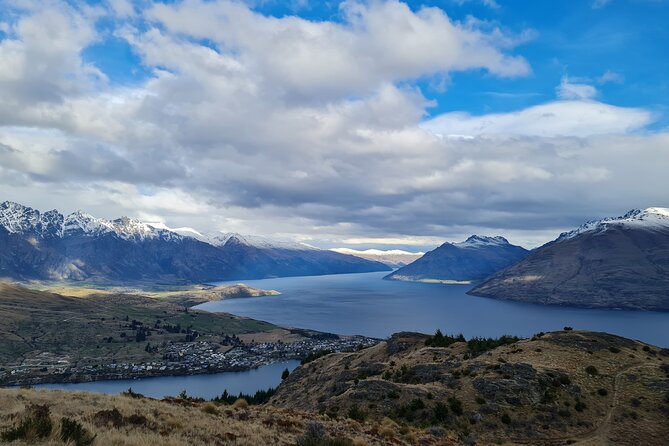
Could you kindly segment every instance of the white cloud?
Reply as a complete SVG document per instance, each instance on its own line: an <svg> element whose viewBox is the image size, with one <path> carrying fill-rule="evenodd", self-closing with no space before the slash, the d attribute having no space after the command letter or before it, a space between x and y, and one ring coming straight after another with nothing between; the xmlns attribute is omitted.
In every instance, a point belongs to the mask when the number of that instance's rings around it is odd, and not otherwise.
<svg viewBox="0 0 669 446"><path fill-rule="evenodd" d="M94 14L59 2L24 16L12 26L12 36L0 42L0 54L16 68L0 67L0 186L4 197L42 208L83 209L105 217L128 215L201 230L218 229L326 240L337 246L344 240L374 243L423 244L445 239L457 240L475 232L510 235L514 241L533 243L554 229L563 229L587 218L619 213L627 207L662 206L669 184L664 167L669 163L669 136L642 134L654 117L645 109L615 107L595 100L579 80L565 79L566 89L580 91L576 100L560 100L509 113L475 116L451 112L421 124L431 102L404 80L480 68L499 76L527 74L529 66L510 52L517 40L472 21L457 24L435 7L413 11L400 2L345 3L343 22L314 22L295 17L275 18L262 16L241 3L188 1L174 5L159 4L146 12L155 26L118 28L117 35L126 38L154 75L133 89L109 85L95 67L82 63L81 50L97 39ZM434 134L469 136L465 138L438 137Z"/></svg>
<svg viewBox="0 0 669 446"><path fill-rule="evenodd" d="M598 84L615 83L623 83L625 79L624 75L610 70L606 70L597 80Z"/></svg>
<svg viewBox="0 0 669 446"><path fill-rule="evenodd" d="M528 135L549 137L558 136L575 136L582 137L601 134L624 134L642 129L653 121L653 114L643 109L618 107L594 101L555 101L523 109L516 112L502 113L474 116L464 113L446 113L425 122L422 127L439 135L470 135L499 134Z"/></svg>
<svg viewBox="0 0 669 446"><path fill-rule="evenodd" d="M572 83L567 76L563 76L559 85L556 89L557 98L568 100L576 100L591 99L598 95L596 88L588 84L582 83Z"/></svg>
<svg viewBox="0 0 669 446"><path fill-rule="evenodd" d="M592 8L595 9L599 9L604 7L610 3L612 1L610 0L592 0L591 5Z"/></svg>

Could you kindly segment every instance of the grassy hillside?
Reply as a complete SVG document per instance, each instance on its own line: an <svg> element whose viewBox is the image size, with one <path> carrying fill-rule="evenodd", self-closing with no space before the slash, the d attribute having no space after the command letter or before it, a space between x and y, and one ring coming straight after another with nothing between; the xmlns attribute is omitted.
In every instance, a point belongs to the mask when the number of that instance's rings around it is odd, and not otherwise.
<svg viewBox="0 0 669 446"><path fill-rule="evenodd" d="M333 419L313 414L269 407L248 406L241 401L227 405L179 399L160 401L152 399L25 389L0 390L0 435L17 432L24 426L24 436L14 444L67 445L61 438L64 431L62 419L66 417L66 432L75 432L80 441L79 446L95 445L100 446L114 445L133 446L162 445L166 446L257 445L354 446L385 444L407 445L397 427L376 427L347 419ZM51 430L42 429L43 438L38 438L39 430L51 422ZM78 423L80 430L69 427ZM390 437L398 438L391 442Z"/></svg>
<svg viewBox="0 0 669 446"><path fill-rule="evenodd" d="M68 297L0 283L0 369L21 364L38 363L56 367L60 364L97 364L103 362L146 361L161 355L160 351L147 351L147 343L153 346L163 346L172 343L181 343L197 335L196 340L219 343L224 336L269 332L278 328L267 323L225 314L217 314L188 310L184 307L161 300L137 296L110 294L93 295L85 298Z"/></svg>
<svg viewBox="0 0 669 446"><path fill-rule="evenodd" d="M376 422L389 419L401 426L420 429L414 441L430 443L435 438L454 438L465 444L490 444L498 442L557 445L576 443L584 445L604 444L665 445L669 434L669 351L604 333L564 331L536 336L532 339L472 340L465 342L462 338L436 337L407 333L395 335L386 342L360 352L332 354L316 360L294 371L280 387L271 402L275 406Z"/></svg>

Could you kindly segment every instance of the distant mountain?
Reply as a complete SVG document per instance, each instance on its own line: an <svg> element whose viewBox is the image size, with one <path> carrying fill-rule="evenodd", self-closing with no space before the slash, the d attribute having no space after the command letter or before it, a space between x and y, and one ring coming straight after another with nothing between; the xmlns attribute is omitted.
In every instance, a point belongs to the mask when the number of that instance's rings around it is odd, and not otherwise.
<svg viewBox="0 0 669 446"><path fill-rule="evenodd" d="M17 279L58 280L140 281L181 281L192 282L289 276L384 271L391 269L383 264L298 244L274 243L267 239L235 234L205 237L193 230L189 235L185 230L173 231L163 225L146 223L124 217L116 220L101 219L79 211L65 216L54 210L43 213L16 203L5 202L0 205L0 276Z"/></svg>
<svg viewBox="0 0 669 446"><path fill-rule="evenodd" d="M526 256L528 251L519 246L512 245L504 237L490 237L473 235L463 242L457 243L445 243L412 263L397 270L384 278L392 280L415 281L440 281L467 282L480 280L517 262Z"/></svg>
<svg viewBox="0 0 669 446"><path fill-rule="evenodd" d="M572 231L561 234L557 239L535 250L526 258L517 264L501 272L473 289L470 293L474 295L536 303L571 305L589 307L655 310L669 310L669 208L649 208L644 210L633 210L620 217L589 222Z"/></svg>
<svg viewBox="0 0 669 446"><path fill-rule="evenodd" d="M330 251L351 255L369 260L377 261L385 264L393 268L399 268L405 266L423 256L424 252L411 252L400 250L379 250L375 249L361 250L357 250L346 248L334 248Z"/></svg>

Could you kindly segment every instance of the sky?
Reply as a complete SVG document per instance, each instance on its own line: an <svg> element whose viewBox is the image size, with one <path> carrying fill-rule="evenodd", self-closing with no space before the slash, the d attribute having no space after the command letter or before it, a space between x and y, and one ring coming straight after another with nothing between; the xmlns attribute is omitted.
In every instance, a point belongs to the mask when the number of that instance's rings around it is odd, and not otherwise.
<svg viewBox="0 0 669 446"><path fill-rule="evenodd" d="M506 236L511 242L533 248L588 220L620 215L633 208L669 207L669 0L572 0L531 2L518 0L366 1L259 1L0 0L0 201L14 201L46 211L55 208L66 214L79 209L104 218L130 217L203 231L229 231L297 240L323 247L426 249L473 234Z"/></svg>

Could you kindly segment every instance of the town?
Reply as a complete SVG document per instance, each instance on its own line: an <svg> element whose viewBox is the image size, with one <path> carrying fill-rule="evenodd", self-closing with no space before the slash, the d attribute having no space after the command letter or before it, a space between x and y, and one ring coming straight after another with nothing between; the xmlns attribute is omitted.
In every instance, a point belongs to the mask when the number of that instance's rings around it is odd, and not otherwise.
<svg viewBox="0 0 669 446"><path fill-rule="evenodd" d="M273 363L289 360L303 360L311 355L316 355L326 352L338 352L353 351L372 346L378 343L378 339L358 336L350 337L333 336L307 338L293 342L245 342L236 336L227 337L219 343L209 341L171 342L158 346L147 344L146 348L157 356L162 354L162 358L145 362L113 362L105 364L96 363L82 365L72 364L68 355L60 355L44 352L32 358L24 360L21 365L0 370L0 386L22 386L49 383L80 382L114 379L132 379L159 376L169 376L213 373L249 370Z"/></svg>

